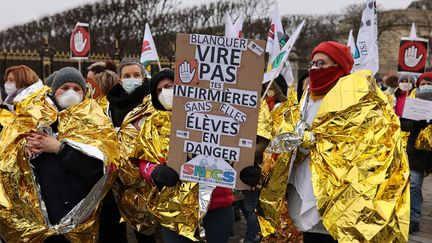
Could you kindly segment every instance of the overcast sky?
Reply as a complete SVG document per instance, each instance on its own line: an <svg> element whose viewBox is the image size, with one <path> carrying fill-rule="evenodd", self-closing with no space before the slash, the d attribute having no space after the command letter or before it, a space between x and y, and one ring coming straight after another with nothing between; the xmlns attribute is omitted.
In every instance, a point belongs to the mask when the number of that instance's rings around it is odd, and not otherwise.
<svg viewBox="0 0 432 243"><path fill-rule="evenodd" d="M0 30L2 30L17 24L22 24L36 19L72 8L87 3L96 2L100 0L0 0ZM321 14L338 12L344 7L350 4L363 2L360 0L278 0L280 11L282 15L290 13L303 14ZM412 0L377 0L377 3L385 9L406 8ZM209 0L182 0L189 5L199 4L207 2ZM73 26L75 23L71 23Z"/></svg>

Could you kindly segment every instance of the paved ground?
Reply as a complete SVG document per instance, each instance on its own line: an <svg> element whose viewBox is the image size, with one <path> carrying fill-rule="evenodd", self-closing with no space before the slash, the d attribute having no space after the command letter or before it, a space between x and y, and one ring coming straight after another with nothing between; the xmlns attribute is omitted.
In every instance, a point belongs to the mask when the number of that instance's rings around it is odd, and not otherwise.
<svg viewBox="0 0 432 243"><path fill-rule="evenodd" d="M409 243L432 243L432 176L429 175L428 177L424 178L423 187L422 186L423 198L422 213L420 225L420 231L412 234L409 239Z"/></svg>
<svg viewBox="0 0 432 243"><path fill-rule="evenodd" d="M411 235L410 234L409 243L432 243L432 176L429 176L424 179L423 190L423 195L424 201L422 207L422 214L420 226L420 232L415 233ZM238 243L243 238L246 227L246 221L244 217L241 217L241 219L235 222L233 233L233 236L230 237L229 243ZM134 243L137 241L132 237L133 235L131 231L129 234L129 243Z"/></svg>

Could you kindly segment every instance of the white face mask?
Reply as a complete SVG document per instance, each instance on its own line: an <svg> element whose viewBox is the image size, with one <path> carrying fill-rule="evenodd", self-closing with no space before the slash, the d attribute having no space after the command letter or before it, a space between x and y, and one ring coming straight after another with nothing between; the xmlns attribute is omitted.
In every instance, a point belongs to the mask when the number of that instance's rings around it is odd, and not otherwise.
<svg viewBox="0 0 432 243"><path fill-rule="evenodd" d="M403 91L409 91L411 90L413 86L412 87L412 83L408 82L410 83L399 83L399 88Z"/></svg>
<svg viewBox="0 0 432 243"><path fill-rule="evenodd" d="M81 102L83 97L78 93L72 89L70 89L68 90L57 98L58 103L61 108L64 109L68 108Z"/></svg>
<svg viewBox="0 0 432 243"><path fill-rule="evenodd" d="M143 80L139 78L129 78L127 79L123 79L122 82L122 86L125 91L129 94L133 92L136 88L142 85Z"/></svg>
<svg viewBox="0 0 432 243"><path fill-rule="evenodd" d="M173 88L168 88L170 89L163 88L161 92L158 96L158 99L159 101L163 106L166 110L172 110L173 100Z"/></svg>
<svg viewBox="0 0 432 243"><path fill-rule="evenodd" d="M7 95L10 95L16 92L17 90L16 84L15 82L7 81L4 85L5 91Z"/></svg>

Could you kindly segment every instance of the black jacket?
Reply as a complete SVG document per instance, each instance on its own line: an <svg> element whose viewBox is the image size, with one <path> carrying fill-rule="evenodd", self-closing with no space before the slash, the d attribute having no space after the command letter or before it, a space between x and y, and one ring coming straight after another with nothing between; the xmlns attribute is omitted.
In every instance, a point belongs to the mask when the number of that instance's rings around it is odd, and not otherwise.
<svg viewBox="0 0 432 243"><path fill-rule="evenodd" d="M423 173L426 172L432 172L432 152L424 150L419 150L415 148L415 142L421 130L421 129L425 128L428 124L424 121L417 121L401 118L400 117L401 125L401 129L410 133L408 140L407 149L407 154L408 156L410 169Z"/></svg>
<svg viewBox="0 0 432 243"><path fill-rule="evenodd" d="M64 145L59 154L49 153L42 153L30 162L34 167L35 177L41 188L42 196L46 206L51 224L56 224L75 206L84 198L103 175L103 161L88 156L76 150L68 145Z"/></svg>
<svg viewBox="0 0 432 243"><path fill-rule="evenodd" d="M120 84L115 85L110 91L107 95L107 98L109 102L109 110L111 118L115 127L120 127L126 115L136 107L141 104L144 97L150 93L150 83L147 79L144 80L142 85L135 89L131 94L127 94L126 92Z"/></svg>
<svg viewBox="0 0 432 243"><path fill-rule="evenodd" d="M0 95L3 101L6 99L7 95L4 88L4 83L2 83L4 82L0 83Z"/></svg>

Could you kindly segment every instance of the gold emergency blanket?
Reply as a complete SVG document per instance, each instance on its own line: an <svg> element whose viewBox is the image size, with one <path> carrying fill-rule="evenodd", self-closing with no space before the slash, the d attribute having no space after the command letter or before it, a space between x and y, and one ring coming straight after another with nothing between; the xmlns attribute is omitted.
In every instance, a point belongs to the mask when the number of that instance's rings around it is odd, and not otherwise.
<svg viewBox="0 0 432 243"><path fill-rule="evenodd" d="M0 108L0 132L2 129L2 127L5 127L9 125L13 120L14 114L10 111L6 109Z"/></svg>
<svg viewBox="0 0 432 243"><path fill-rule="evenodd" d="M120 212L123 218L137 230L146 233L144 232L152 231L151 226L156 225L156 219L147 209L147 202L151 199L148 197L157 191L153 186L145 182L141 176L138 161L132 161L130 158L134 148L140 143L139 136L140 131L132 124L136 123L138 125L139 121L151 115L155 110L151 103L151 96L146 96L141 104L127 114L118 132L118 135L121 146L122 156L121 160L122 164L119 169L119 176L120 180L114 185L113 190L116 197Z"/></svg>
<svg viewBox="0 0 432 243"><path fill-rule="evenodd" d="M116 173L114 172L119 160L119 146L113 126L100 107L95 101L88 99L73 107L59 112L48 101L47 95L49 88L45 87L31 95L16 105L16 114L12 124L3 128L0 137L0 233L7 242L42 242L48 237L55 234L63 234L72 242L95 242L98 226L98 204L111 184ZM109 173L102 177L89 194L74 210L63 218L58 225L51 226L48 221L46 209L40 196L40 189L36 184L30 164L24 153L25 139L26 133L37 130L38 126L48 126L58 119L59 140L65 139L93 146L99 149L103 154L105 164Z"/></svg>
<svg viewBox="0 0 432 243"><path fill-rule="evenodd" d="M104 96L103 97L96 99L96 101L101 107L106 114L108 110L108 107L109 103L107 98L108 97Z"/></svg>
<svg viewBox="0 0 432 243"><path fill-rule="evenodd" d="M273 124L271 114L268 106L266 101L265 100L261 102L259 111L258 122L257 131L257 135L265 138L269 140L272 138L272 134Z"/></svg>
<svg viewBox="0 0 432 243"><path fill-rule="evenodd" d="M293 86L289 86L287 94L288 92L287 100L286 100L279 106L271 112L271 115L273 123L272 133L273 137L276 134L280 133L280 131L286 131L284 132L293 131L283 125L287 125L285 121L285 115L288 110L298 103L297 100L297 95L295 90Z"/></svg>
<svg viewBox="0 0 432 243"><path fill-rule="evenodd" d="M398 118L394 113L385 96L377 87L370 72L357 72L342 78L338 82L324 98L311 128L317 142L310 147L310 157L313 189L317 202L317 208L325 227L334 238L340 242L406 242L408 238L409 216L409 171L407 157L402 147L400 124ZM260 202L273 203L276 207L283 198L275 199L261 193ZM267 189L280 190L286 191L287 180L273 185L267 183ZM287 123L295 125L299 117L296 106L291 114L287 116ZM273 226L273 222L279 220L263 210L267 225ZM287 156L279 163L286 164L291 160L290 155L279 154L278 161L281 156ZM264 233L271 233L271 227L264 227ZM272 173L279 175L283 173L275 169ZM288 179L283 174L282 179ZM304 97L301 103L305 101Z"/></svg>
<svg viewBox="0 0 432 243"><path fill-rule="evenodd" d="M421 130L415 142L415 148L421 150L423 150L432 151L432 125L428 125L427 127Z"/></svg>
<svg viewBox="0 0 432 243"><path fill-rule="evenodd" d="M289 166L289 160L291 157L291 153L283 153L278 155L265 152L263 161L262 174L260 185L262 189L260 193L260 201L257 208L258 219L263 237L263 242L302 242L302 234L297 230L288 214L287 207L287 202L285 198L286 188L286 182L288 178ZM294 131L293 123L299 119L299 114L297 105L297 96L293 87L288 87L288 99L281 104L281 105L271 112L273 123L272 133L274 134L290 132Z"/></svg>
<svg viewBox="0 0 432 243"><path fill-rule="evenodd" d="M199 205L198 198L198 184L190 182L181 181L174 187L164 187L159 192L155 185L151 185L151 190L143 190L140 196L143 200L142 206L146 208L149 212L157 218L161 225L190 239L196 240L194 235L199 223L199 218L198 211ZM141 129L139 137L139 143L132 153L132 157L154 163L165 163L168 154L171 125L171 112L155 110L151 115L146 118Z"/></svg>

